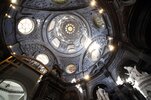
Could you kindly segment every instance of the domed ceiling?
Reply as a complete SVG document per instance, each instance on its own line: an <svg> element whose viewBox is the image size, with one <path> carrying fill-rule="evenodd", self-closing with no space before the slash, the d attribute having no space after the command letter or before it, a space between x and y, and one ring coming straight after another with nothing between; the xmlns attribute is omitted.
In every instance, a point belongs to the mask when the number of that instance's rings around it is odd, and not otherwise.
<svg viewBox="0 0 151 100"><path fill-rule="evenodd" d="M108 13L107 9L103 8L101 2L97 2L93 0L19 0L12 0L10 6L3 19L3 33L5 41L12 54L29 56L41 62L46 65L50 70L53 64L58 64L63 71L63 76L65 80L70 81L75 78L76 79L80 79L84 77L82 76L89 75L93 75L96 71L101 69L110 59L112 55L112 50L114 49L113 42L114 44L113 37L113 28L111 23L112 21Z"/></svg>

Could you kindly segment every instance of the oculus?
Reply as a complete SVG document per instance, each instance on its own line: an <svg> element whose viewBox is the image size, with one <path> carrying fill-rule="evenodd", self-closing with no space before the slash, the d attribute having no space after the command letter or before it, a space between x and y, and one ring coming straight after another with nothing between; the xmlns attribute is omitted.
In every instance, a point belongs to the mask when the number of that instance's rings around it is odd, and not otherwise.
<svg viewBox="0 0 151 100"><path fill-rule="evenodd" d="M18 30L21 34L26 35L30 34L34 29L35 28L35 24L33 20L29 18L24 18L20 20L18 24Z"/></svg>
<svg viewBox="0 0 151 100"><path fill-rule="evenodd" d="M47 29L47 35L50 45L57 51L64 54L68 54L75 53L81 50L84 46L84 42L86 42L86 39L84 38L87 38L89 34L89 30L87 26L86 22L83 18L78 16L74 14L60 14L52 19L49 23Z"/></svg>

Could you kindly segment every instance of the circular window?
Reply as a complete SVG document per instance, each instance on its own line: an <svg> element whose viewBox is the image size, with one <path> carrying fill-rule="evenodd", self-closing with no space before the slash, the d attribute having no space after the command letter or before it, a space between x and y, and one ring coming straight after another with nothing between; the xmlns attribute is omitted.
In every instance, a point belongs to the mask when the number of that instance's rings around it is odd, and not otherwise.
<svg viewBox="0 0 151 100"><path fill-rule="evenodd" d="M34 21L32 19L28 18L24 18L20 20L18 24L18 30L21 34L26 35L30 34L34 29L35 25Z"/></svg>
<svg viewBox="0 0 151 100"><path fill-rule="evenodd" d="M71 74L75 72L77 68L74 64L69 64L66 68L66 72L69 74Z"/></svg>
<svg viewBox="0 0 151 100"><path fill-rule="evenodd" d="M37 60L44 64L45 65L47 65L49 62L49 57L45 54L40 54L36 56L36 60Z"/></svg>

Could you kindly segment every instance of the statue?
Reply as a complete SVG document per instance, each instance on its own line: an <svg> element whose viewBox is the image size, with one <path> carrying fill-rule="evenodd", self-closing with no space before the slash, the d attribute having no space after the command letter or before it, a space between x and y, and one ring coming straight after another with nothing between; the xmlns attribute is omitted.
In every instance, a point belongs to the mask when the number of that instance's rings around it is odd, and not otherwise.
<svg viewBox="0 0 151 100"><path fill-rule="evenodd" d="M136 66L134 66L134 68L130 66L125 66L124 69L125 69L129 72L124 74L130 75L129 76L129 79L130 77L133 84L134 82L139 80L144 77L149 76L147 75L150 75L145 72L140 73L136 68Z"/></svg>
<svg viewBox="0 0 151 100"><path fill-rule="evenodd" d="M140 91L145 97L146 98L150 98L150 93L146 91L149 90L147 89L151 90L151 84L150 86L151 80L150 82L151 77L148 73L144 72L142 72L140 73L136 68L136 66L134 66L134 68L130 66L125 66L124 69L125 69L129 72L124 74L130 75L129 76L127 80L127 82L132 83L132 85Z"/></svg>
<svg viewBox="0 0 151 100"><path fill-rule="evenodd" d="M96 100L110 100L108 94L109 93L106 93L104 89L98 87L98 90L96 91L97 97L98 99Z"/></svg>

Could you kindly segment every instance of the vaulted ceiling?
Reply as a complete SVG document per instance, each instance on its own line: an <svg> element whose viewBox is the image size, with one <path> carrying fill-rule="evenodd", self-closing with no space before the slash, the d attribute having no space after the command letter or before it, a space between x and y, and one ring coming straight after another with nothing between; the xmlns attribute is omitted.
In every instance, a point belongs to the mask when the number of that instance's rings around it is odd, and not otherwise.
<svg viewBox="0 0 151 100"><path fill-rule="evenodd" d="M107 88L106 91L110 91L117 86L116 82L119 76L123 80L128 77L125 73L127 72L124 68L124 66L132 66L137 65L137 69L140 71L151 72L151 58L150 53L151 47L150 42L151 38L150 33L150 14L150 3L139 0L135 1L136 0L113 0L115 1L109 0L11 0L11 3L7 0L1 2L0 31L1 38L0 51L0 60L2 61L11 55L15 57L7 60L19 65L17 66L24 65L23 62L31 64L35 66L41 66L33 69L37 72L44 73L47 71L52 70L53 65L57 64L62 71L62 77L65 82L70 82L76 80L83 80L81 79L89 80L87 85L88 97L94 96L94 89L101 84ZM32 80L31 74L35 78L32 84L32 86L39 75L35 74L27 69L30 74L24 73L23 77ZM20 72L24 72L22 68ZM25 64L25 66L31 66L26 64Z"/></svg>

